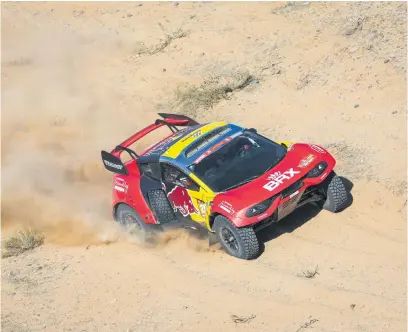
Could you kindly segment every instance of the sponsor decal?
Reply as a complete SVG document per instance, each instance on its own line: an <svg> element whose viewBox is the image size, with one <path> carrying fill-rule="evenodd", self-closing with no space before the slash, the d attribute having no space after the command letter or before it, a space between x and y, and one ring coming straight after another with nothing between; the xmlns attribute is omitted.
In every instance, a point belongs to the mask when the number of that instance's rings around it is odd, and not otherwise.
<svg viewBox="0 0 408 332"><path fill-rule="evenodd" d="M310 146L310 148L319 153L324 154L325 152L323 149L316 145L312 144L308 146Z"/></svg>
<svg viewBox="0 0 408 332"><path fill-rule="evenodd" d="M205 204L206 203L200 200L197 200L199 205L200 212L203 217L206 217L207 213L206 214L207 210L207 205Z"/></svg>
<svg viewBox="0 0 408 332"><path fill-rule="evenodd" d="M292 193L289 197L290 198L292 198L299 194L299 190L295 191L297 192Z"/></svg>
<svg viewBox="0 0 408 332"><path fill-rule="evenodd" d="M114 189L117 191L124 192L122 193L127 193L128 189L128 185L126 181L124 179L120 178L115 178Z"/></svg>
<svg viewBox="0 0 408 332"><path fill-rule="evenodd" d="M329 173L325 172L320 178L320 179L324 179L327 175Z"/></svg>
<svg viewBox="0 0 408 332"><path fill-rule="evenodd" d="M306 158L302 159L299 164L298 167L303 168L307 166L315 159L315 155L311 154L309 154Z"/></svg>
<svg viewBox="0 0 408 332"><path fill-rule="evenodd" d="M125 189L121 187L115 185L114 188L114 189L118 191L125 192Z"/></svg>
<svg viewBox="0 0 408 332"><path fill-rule="evenodd" d="M191 136L191 137L196 138L200 137L202 134L201 130L199 131L198 131Z"/></svg>
<svg viewBox="0 0 408 332"><path fill-rule="evenodd" d="M214 152L233 139L243 133L241 131L227 137L216 144L210 148L197 158L193 163L193 164L197 164L212 153ZM230 131L231 129L229 128L226 132Z"/></svg>
<svg viewBox="0 0 408 332"><path fill-rule="evenodd" d="M229 142L242 133L242 131L241 131L227 137L216 144L206 151L193 162L193 164L197 164L212 153L219 149L222 146ZM230 130L229 128L228 132Z"/></svg>
<svg viewBox="0 0 408 332"><path fill-rule="evenodd" d="M167 195L167 196L172 203L175 213L177 210L185 217L186 217L191 214L199 214L199 212L194 205L188 192L185 188L179 186L175 186Z"/></svg>
<svg viewBox="0 0 408 332"><path fill-rule="evenodd" d="M145 153L144 155L147 156L153 154L160 153L160 151L164 149L167 144L173 141L173 137L169 138L160 143L152 149Z"/></svg>
<svg viewBox="0 0 408 332"><path fill-rule="evenodd" d="M295 174L299 174L300 172L301 171L296 171L292 168L291 168L283 173L279 172L276 172L268 176L268 180L270 180L268 183L263 186L263 188L269 191L273 191L274 190L287 180L291 179Z"/></svg>
<svg viewBox="0 0 408 332"><path fill-rule="evenodd" d="M281 172L280 171L276 171L278 172L275 172L269 175L267 179L270 180L274 180L280 176L281 176Z"/></svg>
<svg viewBox="0 0 408 332"><path fill-rule="evenodd" d="M193 162L195 164L199 163L201 161L209 155L215 151L223 145L232 140L232 138L230 137L228 137L216 144L212 147L206 151Z"/></svg>
<svg viewBox="0 0 408 332"><path fill-rule="evenodd" d="M219 207L225 211L230 214L234 214L235 212L235 211L232 205L229 203L225 201L222 201L219 205Z"/></svg>
<svg viewBox="0 0 408 332"><path fill-rule="evenodd" d="M201 136L202 135L202 131L200 130L198 130L197 132L187 135L183 140L182 138L181 142L184 142L191 138L197 138Z"/></svg>
<svg viewBox="0 0 408 332"><path fill-rule="evenodd" d="M117 168L115 169L121 170L123 167L123 165L119 165L106 160L103 160L105 164L106 165L110 167Z"/></svg>
<svg viewBox="0 0 408 332"><path fill-rule="evenodd" d="M263 219L268 216L268 213L264 213L260 215L256 218L259 220Z"/></svg>
<svg viewBox="0 0 408 332"><path fill-rule="evenodd" d="M175 135L168 138L163 141L156 146L154 145L157 143L153 143L147 150L149 152L147 152L143 155L147 156L152 154L159 153L163 150L164 150L167 145L172 142L176 140L182 136L187 130L188 129L184 129L182 130L181 130L176 134ZM149 150L151 147L155 147L153 149Z"/></svg>

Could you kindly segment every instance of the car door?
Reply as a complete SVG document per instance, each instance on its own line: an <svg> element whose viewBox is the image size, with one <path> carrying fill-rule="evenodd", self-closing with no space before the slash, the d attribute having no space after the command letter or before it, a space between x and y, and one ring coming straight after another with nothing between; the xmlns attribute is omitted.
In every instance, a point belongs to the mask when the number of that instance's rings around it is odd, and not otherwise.
<svg viewBox="0 0 408 332"><path fill-rule="evenodd" d="M153 190L162 189L160 166L158 162L138 161L138 165L140 172L141 177L140 178L140 190L148 203L148 192Z"/></svg>
<svg viewBox="0 0 408 332"><path fill-rule="evenodd" d="M162 179L167 196L176 214L180 217L188 218L200 223L207 223L208 217L208 205L206 201L206 193L195 181L179 168L171 164L164 162L161 163Z"/></svg>

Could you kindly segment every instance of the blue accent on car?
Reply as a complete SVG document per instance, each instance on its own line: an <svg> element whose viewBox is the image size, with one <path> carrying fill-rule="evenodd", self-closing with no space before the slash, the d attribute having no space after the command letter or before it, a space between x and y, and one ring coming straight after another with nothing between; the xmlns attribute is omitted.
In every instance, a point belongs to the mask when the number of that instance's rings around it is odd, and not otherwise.
<svg viewBox="0 0 408 332"><path fill-rule="evenodd" d="M156 155L160 156L161 155L168 149L173 145L182 139L190 133L195 130L205 125L203 124L198 124L200 125L195 125L181 130L177 133L176 133L170 138L165 140L160 143L159 143L149 151L142 156ZM174 140L175 135L177 138Z"/></svg>
<svg viewBox="0 0 408 332"><path fill-rule="evenodd" d="M193 144L197 142L197 141L194 142L181 151L180 155L175 159L170 158L162 156L160 158L161 161L166 161L184 170L188 174L192 172L186 167L191 165L198 158L204 153L223 140L228 137L238 133L244 130L244 128L233 124L226 125L231 129L213 141L204 146L190 156L186 157L185 153L189 148ZM201 136L200 141L215 131L217 128L207 133L202 137ZM223 145L219 146L222 147Z"/></svg>

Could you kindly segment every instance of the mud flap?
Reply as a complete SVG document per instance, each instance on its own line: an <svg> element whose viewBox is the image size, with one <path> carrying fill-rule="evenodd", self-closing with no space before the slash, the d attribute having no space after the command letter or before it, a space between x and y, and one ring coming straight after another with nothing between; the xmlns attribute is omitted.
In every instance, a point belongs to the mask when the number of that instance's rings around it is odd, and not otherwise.
<svg viewBox="0 0 408 332"><path fill-rule="evenodd" d="M208 235L209 247L216 245L218 242L217 238L215 233L209 232L208 231Z"/></svg>

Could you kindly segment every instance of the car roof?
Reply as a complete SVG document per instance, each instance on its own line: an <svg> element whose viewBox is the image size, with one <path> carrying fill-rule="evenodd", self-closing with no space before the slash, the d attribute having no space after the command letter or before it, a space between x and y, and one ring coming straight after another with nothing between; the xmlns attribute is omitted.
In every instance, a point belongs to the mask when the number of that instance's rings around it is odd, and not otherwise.
<svg viewBox="0 0 408 332"><path fill-rule="evenodd" d="M235 135L243 131L244 128L231 123L221 122L211 122L198 127L188 133L183 135L171 144L167 145L165 151L163 151L160 157L160 160L169 162L189 172L186 168L195 162L203 153L218 144L222 145L224 140L228 137Z"/></svg>
<svg viewBox="0 0 408 332"><path fill-rule="evenodd" d="M199 124L201 125L196 125L185 128L181 130L154 144L145 150L140 156L140 158L147 159L149 159L146 157L153 156L157 156L158 159L169 147L170 147L188 135L188 134L205 125Z"/></svg>

